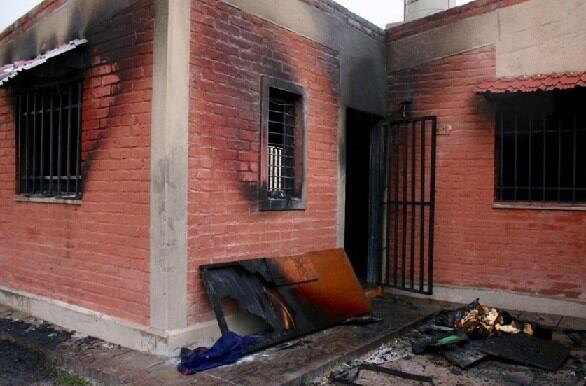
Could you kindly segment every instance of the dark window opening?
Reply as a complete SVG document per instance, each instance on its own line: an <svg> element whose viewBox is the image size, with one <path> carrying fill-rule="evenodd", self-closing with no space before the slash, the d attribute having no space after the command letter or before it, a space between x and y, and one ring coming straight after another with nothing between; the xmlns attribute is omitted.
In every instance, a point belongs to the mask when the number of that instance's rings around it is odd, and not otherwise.
<svg viewBox="0 0 586 386"><path fill-rule="evenodd" d="M304 209L303 195L304 183L304 144L305 140L304 135L303 91L300 87L288 83L270 79L263 79L263 88L262 135L261 178L262 188L261 195L261 208L265 210L277 210Z"/></svg>
<svg viewBox="0 0 586 386"><path fill-rule="evenodd" d="M300 97L294 94L283 92L279 90L270 90L268 133L268 187L267 192L270 198L284 199L295 195L296 170L295 159L296 148L295 144L296 136L296 112Z"/></svg>
<svg viewBox="0 0 586 386"><path fill-rule="evenodd" d="M369 206L370 194L369 190L371 151L371 128L379 122L379 118L356 110L348 109L346 117L346 156L345 207L344 248L355 272L361 282L367 282L368 266L369 226Z"/></svg>
<svg viewBox="0 0 586 386"><path fill-rule="evenodd" d="M510 96L502 100L496 118L496 162L497 168L496 195L497 201L543 202L558 203L586 203L586 111L584 107L586 100L586 89Z"/></svg>
<svg viewBox="0 0 586 386"><path fill-rule="evenodd" d="M18 193L27 196L54 197L70 199L78 199L81 195L81 128L82 80L65 82L29 89L21 89L16 92L17 176L18 180Z"/></svg>

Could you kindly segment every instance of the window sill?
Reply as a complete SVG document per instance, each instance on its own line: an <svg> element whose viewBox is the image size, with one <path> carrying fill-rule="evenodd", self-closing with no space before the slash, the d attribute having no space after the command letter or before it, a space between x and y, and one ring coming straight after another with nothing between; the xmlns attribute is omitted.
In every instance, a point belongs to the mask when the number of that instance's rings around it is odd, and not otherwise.
<svg viewBox="0 0 586 386"><path fill-rule="evenodd" d="M67 199L52 197L40 197L28 196L18 195L14 198L16 202L42 203L49 204L79 205L82 205L82 201L78 199Z"/></svg>
<svg viewBox="0 0 586 386"><path fill-rule="evenodd" d="M302 211L306 209L305 201L300 199L295 198L293 199L267 199L261 200L260 205L260 211Z"/></svg>
<svg viewBox="0 0 586 386"><path fill-rule="evenodd" d="M510 209L533 210L540 210L563 211L586 211L586 204L572 204L550 203L543 203L537 202L533 203L509 202L497 202L493 203L493 209Z"/></svg>

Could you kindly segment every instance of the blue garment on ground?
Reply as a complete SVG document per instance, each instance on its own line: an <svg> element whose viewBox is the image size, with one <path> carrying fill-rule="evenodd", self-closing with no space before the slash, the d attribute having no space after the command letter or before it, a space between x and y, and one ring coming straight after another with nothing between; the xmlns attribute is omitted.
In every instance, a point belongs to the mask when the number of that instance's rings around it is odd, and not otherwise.
<svg viewBox="0 0 586 386"><path fill-rule="evenodd" d="M178 370L184 375L188 375L225 365L232 364L239 360L248 348L259 343L263 338L251 336L245 338L231 332L227 332L208 350L195 350L185 357L181 358L181 362L178 366Z"/></svg>

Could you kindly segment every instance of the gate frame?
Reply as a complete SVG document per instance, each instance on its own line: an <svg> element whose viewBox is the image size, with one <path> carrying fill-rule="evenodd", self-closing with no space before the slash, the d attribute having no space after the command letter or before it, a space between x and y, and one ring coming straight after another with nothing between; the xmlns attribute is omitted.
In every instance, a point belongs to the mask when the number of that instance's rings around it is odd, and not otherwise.
<svg viewBox="0 0 586 386"><path fill-rule="evenodd" d="M435 238L435 192L437 147L437 116L424 116L395 120L388 119L371 128L369 188L369 236L367 285L381 285L405 291L428 295L433 294L433 285ZM420 286L419 290L390 284L390 280L388 267L390 256L388 236L383 238L383 233L386 228L388 234L389 218L387 213L390 202L390 190L385 198L385 187L391 182L387 181L393 155L391 151L394 141L392 127L405 124L414 129L417 123L423 123L427 130L426 122L430 122L431 126L430 178L429 185L430 198L427 202L423 196L419 204L423 206L429 206L429 219L427 252L427 290L423 290L424 286ZM386 252L383 256L383 242L387 243ZM407 206L407 200L403 199L403 204ZM426 130L422 133L427 138ZM383 224L383 220L387 222L386 227Z"/></svg>

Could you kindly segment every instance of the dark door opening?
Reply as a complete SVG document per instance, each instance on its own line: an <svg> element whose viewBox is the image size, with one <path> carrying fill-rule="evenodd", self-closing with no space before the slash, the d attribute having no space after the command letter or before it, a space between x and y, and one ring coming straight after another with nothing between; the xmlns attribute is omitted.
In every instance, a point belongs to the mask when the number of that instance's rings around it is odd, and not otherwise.
<svg viewBox="0 0 586 386"><path fill-rule="evenodd" d="M369 232L369 177L370 173L371 133L373 127L380 121L379 117L349 109L347 113L346 124L346 175L345 222L344 245L347 254L358 278L361 282L366 283L368 274Z"/></svg>

